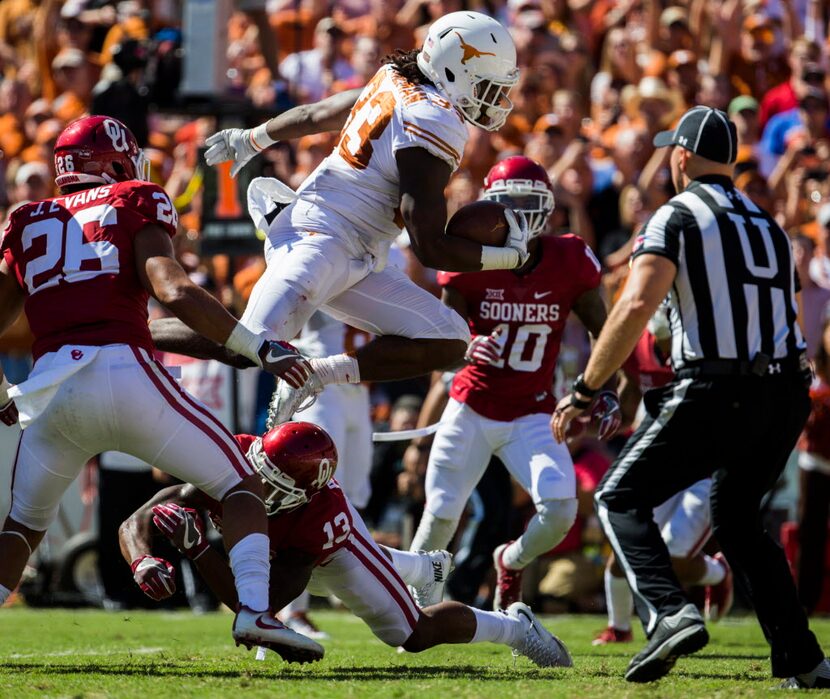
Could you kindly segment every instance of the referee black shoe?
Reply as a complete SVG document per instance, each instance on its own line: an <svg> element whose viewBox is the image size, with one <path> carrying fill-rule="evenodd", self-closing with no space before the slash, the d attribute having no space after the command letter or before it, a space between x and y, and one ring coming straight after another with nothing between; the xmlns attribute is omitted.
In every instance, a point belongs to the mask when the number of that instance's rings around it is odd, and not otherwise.
<svg viewBox="0 0 830 699"><path fill-rule="evenodd" d="M661 619L646 646L631 661L625 675L626 680L634 682L652 682L664 676L672 669L679 656L691 654L701 649L708 643L709 637L702 618L694 604L687 604L676 613Z"/></svg>
<svg viewBox="0 0 830 699"><path fill-rule="evenodd" d="M811 672L789 678L779 685L779 689L826 689L830 688L830 661L826 658L814 668Z"/></svg>

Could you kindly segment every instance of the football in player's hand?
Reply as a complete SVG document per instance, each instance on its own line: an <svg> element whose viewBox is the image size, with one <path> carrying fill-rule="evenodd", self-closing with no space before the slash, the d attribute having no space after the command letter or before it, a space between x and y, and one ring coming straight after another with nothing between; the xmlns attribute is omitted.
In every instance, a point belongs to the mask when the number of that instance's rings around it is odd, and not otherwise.
<svg viewBox="0 0 830 699"><path fill-rule="evenodd" d="M508 226L504 213L507 207L497 202L485 200L480 200L467 205L458 210L450 219L446 228L446 234L468 239L483 245L502 247L505 243L508 235Z"/></svg>

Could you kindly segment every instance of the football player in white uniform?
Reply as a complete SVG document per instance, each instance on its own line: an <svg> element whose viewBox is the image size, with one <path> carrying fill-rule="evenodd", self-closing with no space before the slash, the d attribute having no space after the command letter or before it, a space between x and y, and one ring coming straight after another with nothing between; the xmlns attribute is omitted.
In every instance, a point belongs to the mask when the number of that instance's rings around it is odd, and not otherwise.
<svg viewBox="0 0 830 699"><path fill-rule="evenodd" d="M319 307L347 324L379 336L355 352L313 359L308 364L298 353L293 360L306 382L297 390L280 381L276 421L286 420L326 384L404 379L460 362L471 337L466 323L458 314L409 280L402 271L385 266L389 246L405 224L418 259L428 267L457 271L517 268L527 260L527 225L521 216L508 211L509 237L504 247L487 246L444 234L447 215L444 190L453 171L458 167L468 137L467 123L492 131L502 127L512 107L507 95L518 79L515 47L507 29L496 20L476 12L457 12L444 16L430 27L422 50L391 55L353 104L353 91L288 111L251 130L227 129L207 138L206 162L211 165L232 160L234 176L252 157L276 141L344 127L333 151L299 188L296 200L270 222L265 247L267 270L255 287L243 317L246 326L268 332L277 340L290 341Z"/></svg>

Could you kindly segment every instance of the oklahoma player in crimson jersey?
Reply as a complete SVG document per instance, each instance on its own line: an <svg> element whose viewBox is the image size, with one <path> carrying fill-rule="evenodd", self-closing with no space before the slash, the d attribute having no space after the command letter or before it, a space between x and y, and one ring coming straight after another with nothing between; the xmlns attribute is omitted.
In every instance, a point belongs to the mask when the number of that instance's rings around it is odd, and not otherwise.
<svg viewBox="0 0 830 699"><path fill-rule="evenodd" d="M717 621L728 613L733 601L733 579L729 566L721 553L711 556L700 552L712 534L709 498L711 479L706 478L678 493L654 510L654 519L669 550L674 570L679 580L688 586L705 586L704 611L707 619ZM624 425L629 425L634 421L641 401L651 389L659 389L675 378L669 362L669 328L665 310L659 309L622 367L623 378L620 384L621 417ZM606 564L605 589L609 625L593 640L594 645L630 642L633 638L631 627L633 600L625 575L612 552Z"/></svg>
<svg viewBox="0 0 830 699"><path fill-rule="evenodd" d="M408 592L406 582L421 589L422 595L440 598L443 585L435 585L433 574L436 554L403 552L376 545L359 515L333 477L337 464L337 451L330 435L314 424L290 421L270 430L261 438L241 434L235 437L266 484L271 558L271 607L281 608L307 587L322 595L334 594L385 643L415 652L443 643L497 642L512 647L542 667L571 665L571 659L563 645L538 622L525 604L517 603L504 614L477 610L452 601L419 609ZM128 562L152 555L152 523L189 557L220 599L233 608L237 603L228 563L206 542L204 524L195 508L207 509L214 523L224 528L230 520L221 505L189 484L163 490L122 524L119 532L123 555ZM162 559L155 559L160 574L141 589L156 600L165 598L174 592L172 565Z"/></svg>
<svg viewBox="0 0 830 699"><path fill-rule="evenodd" d="M537 511L521 538L497 548L493 555L498 575L495 608L502 608L519 599L521 570L538 556L554 548L564 537L575 520L577 505L573 465L566 446L555 443L547 422L557 403L552 393L555 364L566 319L572 308L594 338L598 335L607 313L599 291L600 265L590 250L578 236L541 236L554 205L551 186L544 168L526 157L514 156L494 166L485 179L484 198L495 200L524 213L532 236L529 260L517 270L471 273L439 273L439 282L443 287L443 301L469 320L473 338L466 353L467 365L456 374L427 465L425 511L412 544L412 550L445 548L450 542L468 498L494 453L501 458L515 479L531 494Z"/></svg>
<svg viewBox="0 0 830 699"><path fill-rule="evenodd" d="M62 494L92 456L111 449L126 452L183 479L197 483L235 515L224 533L242 605L232 633L238 642L256 643L290 656L322 657L322 647L280 625L268 612L268 554L262 484L229 433L152 358L153 347L148 327L147 304L150 293L194 330L299 386L305 376L287 374L283 369L297 370L296 353L256 335L236 321L214 298L193 284L175 259L171 242L176 230L176 213L165 191L142 179L145 159L129 129L112 117L88 116L71 123L58 137L55 148L56 183L62 195L21 206L11 214L0 248L0 332L13 322L23 306L34 335L34 368L28 380L12 388L4 379L0 385L0 400L8 423L18 409L23 430L13 470L11 509L0 536L0 605L19 581L26 562L55 517ZM153 574L153 561L137 561L133 571L137 581Z"/></svg>

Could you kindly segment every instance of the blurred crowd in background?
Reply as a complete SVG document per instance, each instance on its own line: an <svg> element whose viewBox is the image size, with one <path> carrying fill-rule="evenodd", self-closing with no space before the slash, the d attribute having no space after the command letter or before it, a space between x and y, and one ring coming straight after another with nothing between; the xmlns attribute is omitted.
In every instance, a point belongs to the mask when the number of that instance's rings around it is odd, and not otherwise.
<svg viewBox="0 0 830 699"><path fill-rule="evenodd" d="M449 12L470 8L496 17L512 30L522 76L511 94L515 107L503 129L495 134L471 127L465 158L448 186L449 213L476 199L488 168L506 156L523 153L544 165L554 185L556 206L549 233L572 232L586 239L604 265L604 289L611 304L627 274L630 250L641 226L674 193L668 170L669 149L654 150L654 133L671 126L688 107L701 103L724 110L736 122L740 141L736 182L757 204L771 212L792 238L802 292L801 318L810 356L816 359L815 411L793 463L802 487L771 501L779 520L797 516L805 533L797 540L811 552L811 607L830 609L821 598L830 489L830 194L829 3L825 0L263 0L238 0L227 28L227 97L248 101L252 126L268 114L367 83L389 52L419 46L430 23ZM182 0L2 0L0 18L0 218L20 203L54 195L52 145L65 124L86 113L110 114L127 123L150 158L152 179L166 188L179 211L178 255L190 273L238 313L265 265L261 255L201 254L202 144L218 127L215 117L191 117L176 96L183 63ZM601 444L586 436L572 444L580 490L580 520L569 536L527 581L529 599L541 596L550 609L599 610L604 549L592 510L591 494L621 443ZM390 443L376 448L367 518L386 542L405 545L422 505L422 482L428 446ZM520 529L533 508L520 489L505 503L508 477L496 464L477 491L458 542L476 573L460 579L452 593L460 599L486 601L489 554L477 554L475 539ZM330 151L338 134L324 134L278 144L263 154L266 172L297 188ZM397 430L413 426L432 381L427 377L404 385L372 387L376 423ZM0 339L0 358L12 381L21 381L28 370L29 331L22 319ZM584 333L574 326L562 348L560 379L562 385L579 372L589 351ZM434 270L422 268L402 238L400 262L417 283L438 293ZM268 390L253 390L240 430L262 429Z"/></svg>

